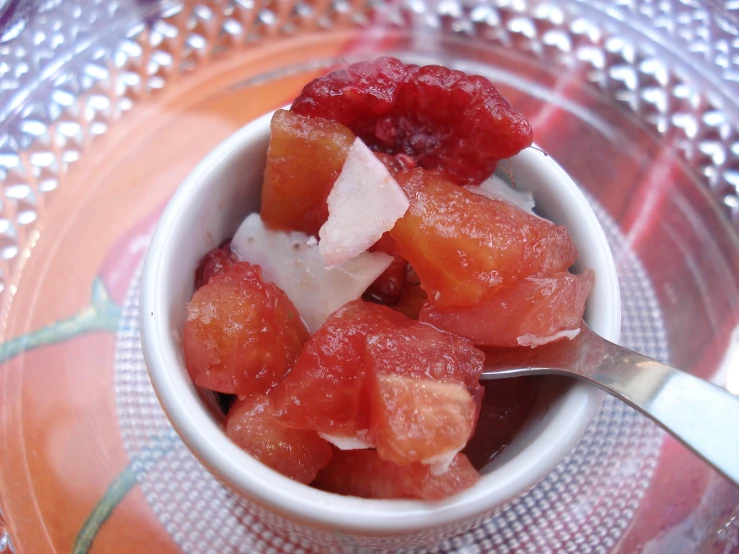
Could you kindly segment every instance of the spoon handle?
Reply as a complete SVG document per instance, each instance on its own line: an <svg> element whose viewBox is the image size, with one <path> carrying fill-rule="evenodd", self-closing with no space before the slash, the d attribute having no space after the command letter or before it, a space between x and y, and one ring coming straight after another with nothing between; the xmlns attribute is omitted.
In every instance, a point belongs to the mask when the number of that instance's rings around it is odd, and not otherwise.
<svg viewBox="0 0 739 554"><path fill-rule="evenodd" d="M599 336L583 325L580 335L571 341L561 341L533 349L516 349L513 353L490 352L482 378L499 378L516 375L549 373L581 378L588 381L625 402L653 420L739 487L739 398L722 388L650 358L614 344Z"/></svg>

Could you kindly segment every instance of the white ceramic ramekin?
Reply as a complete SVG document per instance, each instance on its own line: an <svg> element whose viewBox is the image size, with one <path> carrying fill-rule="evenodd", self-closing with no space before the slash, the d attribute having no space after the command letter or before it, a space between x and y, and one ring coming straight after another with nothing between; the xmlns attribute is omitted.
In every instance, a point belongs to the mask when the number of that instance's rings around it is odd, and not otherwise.
<svg viewBox="0 0 739 554"><path fill-rule="evenodd" d="M170 421L188 447L209 470L237 494L244 505L275 531L323 546L398 548L427 544L464 531L493 513L501 504L523 492L547 475L577 442L597 410L602 395L592 387L574 383L568 387L541 387L554 392L542 396L534 416L512 444L486 470L478 485L442 502L364 499L330 494L295 482L266 467L233 444L202 402L184 367L180 337L194 284L194 269L204 253L233 234L244 217L259 208L262 175L270 133L270 113L245 126L210 153L179 187L163 214L150 245L143 274L140 309L142 343L153 386ZM533 192L539 213L568 228L579 250L578 268L593 268L597 277L587 305L586 320L597 333L617 342L620 322L620 298L614 264L604 233L581 191L552 159L536 149L527 149L509 162L518 187Z"/></svg>

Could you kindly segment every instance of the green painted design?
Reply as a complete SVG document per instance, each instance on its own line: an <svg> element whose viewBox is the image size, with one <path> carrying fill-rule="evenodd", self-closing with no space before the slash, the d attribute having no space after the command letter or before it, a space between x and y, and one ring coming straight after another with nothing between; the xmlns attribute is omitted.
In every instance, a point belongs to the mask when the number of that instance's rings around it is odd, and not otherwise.
<svg viewBox="0 0 739 554"><path fill-rule="evenodd" d="M102 526L116 508L137 483L137 476L145 475L150 465L141 463L140 458L143 451L132 459L123 471L116 477L83 525L78 534L72 550L72 554L87 554L97 534ZM178 441L178 437L171 427L168 431L154 438L151 447L145 449L147 459L156 461L171 450Z"/></svg>
<svg viewBox="0 0 739 554"><path fill-rule="evenodd" d="M26 351L52 344L62 342L89 332L98 331L116 331L121 314L121 307L112 300L101 277L97 275L92 284L91 305L75 315L24 335L9 340L0 345L0 364Z"/></svg>
<svg viewBox="0 0 739 554"><path fill-rule="evenodd" d="M132 462L114 479L104 495L94 508L79 532L72 548L72 554L87 554L100 528L109 517L113 511L137 483L136 473Z"/></svg>

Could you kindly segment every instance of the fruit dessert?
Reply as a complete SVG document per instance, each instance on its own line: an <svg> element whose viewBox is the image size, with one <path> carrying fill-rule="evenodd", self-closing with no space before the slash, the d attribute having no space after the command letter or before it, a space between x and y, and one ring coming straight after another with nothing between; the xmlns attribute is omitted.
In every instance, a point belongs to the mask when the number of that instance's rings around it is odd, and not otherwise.
<svg viewBox="0 0 739 554"><path fill-rule="evenodd" d="M438 66L417 67L389 57L350 66L308 83L290 109L274 113L262 191L261 212L248 215L230 241L205 254L195 271L195 291L189 303L183 337L184 362L195 385L219 394L227 411L224 430L233 442L268 466L290 478L334 493L372 498L408 498L440 500L474 485L480 478L478 470L508 443L523 423L536 398L536 379L480 385L485 355L494 356L495 348L530 348L576 336L594 276L590 270L576 276L568 271L578 255L566 229L533 214L533 199L492 175L497 164L532 144L532 131L527 121L508 104L488 80ZM479 419L484 422L484 433L474 434Z"/></svg>

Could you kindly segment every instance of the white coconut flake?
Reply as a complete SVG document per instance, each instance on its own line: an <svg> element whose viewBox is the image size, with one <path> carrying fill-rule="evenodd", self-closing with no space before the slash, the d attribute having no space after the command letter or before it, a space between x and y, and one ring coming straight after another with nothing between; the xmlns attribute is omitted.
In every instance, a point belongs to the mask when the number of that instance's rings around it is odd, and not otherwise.
<svg viewBox="0 0 739 554"><path fill-rule="evenodd" d="M499 177L494 175L477 186L470 186L464 187L470 191L496 200L500 200L509 203L530 214L534 215L533 210L535 206L534 198L532 193L527 191L523 191L513 187Z"/></svg>
<svg viewBox="0 0 739 554"><path fill-rule="evenodd" d="M328 271L316 244L309 241L309 236L303 233L279 231L267 229L258 214L251 214L242 223L232 241L231 248L238 260L261 266L264 278L274 283L284 291L293 303L311 333L315 333L331 314L348 302L360 297L374 280L391 264L392 257L380 252L373 253L365 252Z"/></svg>
<svg viewBox="0 0 739 554"><path fill-rule="evenodd" d="M422 460L422 463L429 466L430 471L432 475L437 476L441 475L447 472L452 462L457 454L461 449L456 449Z"/></svg>
<svg viewBox="0 0 739 554"><path fill-rule="evenodd" d="M328 266L337 266L350 259L359 255L379 240L382 234L392 229L396 221L405 214L409 206L408 198L385 166L358 137L352 145L341 171L327 198L329 217L319 231L319 250Z"/></svg>
<svg viewBox="0 0 739 554"><path fill-rule="evenodd" d="M528 334L518 337L517 341L520 346L535 348L558 340L564 338L572 340L580 333L580 328L572 330L564 330L549 336L541 337L532 334Z"/></svg>
<svg viewBox="0 0 739 554"><path fill-rule="evenodd" d="M375 444L367 437L364 438L360 437L344 437L334 436L323 433L318 433L321 438L332 444L341 450L353 450L374 448Z"/></svg>

